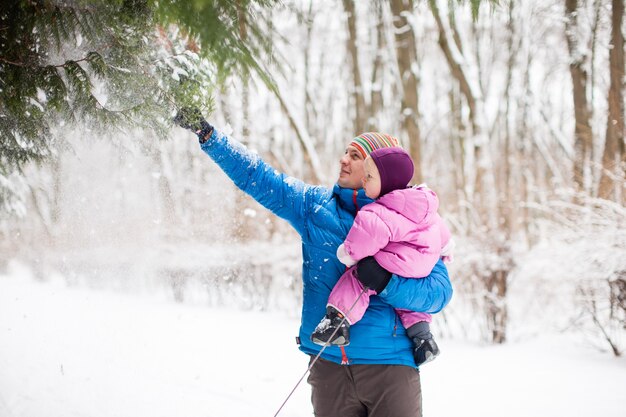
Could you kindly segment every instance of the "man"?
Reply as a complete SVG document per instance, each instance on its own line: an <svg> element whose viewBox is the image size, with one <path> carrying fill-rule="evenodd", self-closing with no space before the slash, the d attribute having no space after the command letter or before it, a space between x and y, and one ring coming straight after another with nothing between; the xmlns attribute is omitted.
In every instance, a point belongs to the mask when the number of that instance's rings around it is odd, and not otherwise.
<svg viewBox="0 0 626 417"><path fill-rule="evenodd" d="M349 144L340 162L339 178L333 189L308 184L278 172L240 144L217 131L203 119L197 110L185 109L180 111L175 120L180 126L191 130L198 135L202 150L212 158L237 186L275 214L289 222L301 236L303 263L303 305L299 336L300 350L312 356L317 355L322 347L312 342L309 337L324 314L329 294L345 269L336 256L336 250L346 237L358 209L372 201L363 192L364 159L371 150L383 147L398 146L397 139L387 135L372 133L360 135ZM362 319L352 327L350 346L328 346L311 370L308 380L312 388L312 402L316 416L351 417L421 417L421 388L419 374L414 361L411 343L393 308L432 313L440 311L450 300L452 289L445 266L439 261L429 276L422 279L409 279L393 276L375 265L368 265L367 281L359 277L365 286L378 289L378 295L371 297L370 305Z"/></svg>

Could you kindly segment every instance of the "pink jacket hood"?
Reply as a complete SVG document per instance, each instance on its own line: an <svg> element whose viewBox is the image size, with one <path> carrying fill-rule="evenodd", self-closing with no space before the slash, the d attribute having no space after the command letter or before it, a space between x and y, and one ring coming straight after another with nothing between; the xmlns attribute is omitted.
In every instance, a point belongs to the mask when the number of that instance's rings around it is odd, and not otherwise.
<svg viewBox="0 0 626 417"><path fill-rule="evenodd" d="M413 187L401 190L395 190L377 199L376 202L410 220L418 226L425 226L433 223L439 207L439 201L437 196L433 191L426 187L421 186L419 187Z"/></svg>

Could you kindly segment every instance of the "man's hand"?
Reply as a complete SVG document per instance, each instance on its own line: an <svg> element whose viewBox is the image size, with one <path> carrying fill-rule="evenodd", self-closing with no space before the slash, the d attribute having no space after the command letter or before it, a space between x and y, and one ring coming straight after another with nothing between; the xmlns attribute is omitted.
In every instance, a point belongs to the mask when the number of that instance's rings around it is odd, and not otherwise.
<svg viewBox="0 0 626 417"><path fill-rule="evenodd" d="M214 130L213 126L206 121L197 107L183 107L177 113L173 120L175 123L183 128L193 131L198 137L201 143L206 142Z"/></svg>
<svg viewBox="0 0 626 417"><path fill-rule="evenodd" d="M391 279L392 274L380 266L374 258L370 256L359 261L357 265L357 279L366 287L375 291L377 294L383 291Z"/></svg>

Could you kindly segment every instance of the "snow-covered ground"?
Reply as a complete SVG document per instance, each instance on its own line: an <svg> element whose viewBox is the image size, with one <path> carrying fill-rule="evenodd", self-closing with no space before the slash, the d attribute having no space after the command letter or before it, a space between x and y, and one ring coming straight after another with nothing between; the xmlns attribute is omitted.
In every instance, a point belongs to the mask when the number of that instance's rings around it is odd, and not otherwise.
<svg viewBox="0 0 626 417"><path fill-rule="evenodd" d="M68 287L62 279L51 279L43 283L33 280L26 271L14 269L8 275L0 275L0 417L87 417L146 416L155 417L272 416L306 368L307 358L296 349L294 338L298 325L297 320L276 314L208 308L202 305L180 304L154 296L138 296ZM439 341L444 353L439 359L423 368L424 415L428 417L467 416L493 417L583 416L626 417L626 360L592 350L567 335L546 335L526 342L496 346L483 346L445 339ZM284 416L310 416L309 387L304 381L280 414Z"/></svg>

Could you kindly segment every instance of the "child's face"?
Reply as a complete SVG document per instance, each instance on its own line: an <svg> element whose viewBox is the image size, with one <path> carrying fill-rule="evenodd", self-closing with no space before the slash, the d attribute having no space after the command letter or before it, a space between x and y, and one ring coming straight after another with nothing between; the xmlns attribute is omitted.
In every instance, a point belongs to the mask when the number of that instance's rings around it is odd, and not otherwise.
<svg viewBox="0 0 626 417"><path fill-rule="evenodd" d="M369 157L364 161L365 176L363 180L363 186L366 195L370 198L375 199L379 197L381 190L381 181L379 172L377 167L371 157Z"/></svg>

